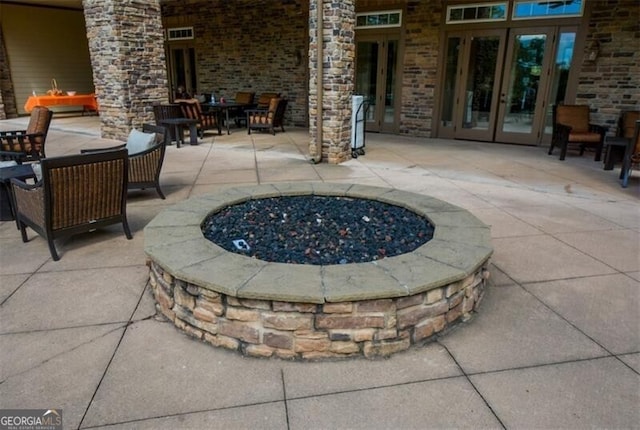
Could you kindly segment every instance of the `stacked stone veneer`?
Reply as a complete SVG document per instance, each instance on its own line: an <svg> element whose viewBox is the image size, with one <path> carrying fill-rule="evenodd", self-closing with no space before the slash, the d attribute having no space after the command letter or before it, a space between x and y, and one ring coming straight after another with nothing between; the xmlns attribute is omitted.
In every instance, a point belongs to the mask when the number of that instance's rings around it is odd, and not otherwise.
<svg viewBox="0 0 640 430"><path fill-rule="evenodd" d="M162 269L158 264L150 262L150 283L159 311L187 334L217 346L240 351L248 356L312 359L361 355L368 357L385 356L407 349L413 344L423 343L458 322L467 320L481 302L488 273L483 267L462 280L426 292L405 297L317 304L239 298L216 292L176 278Z"/></svg>
<svg viewBox="0 0 640 430"><path fill-rule="evenodd" d="M363 355L367 357L385 356L431 339L459 322L467 320L479 307L488 277L487 266L492 253L489 228L464 209L432 197L391 189L349 184L283 183L226 189L216 194L199 196L177 204L161 212L144 228L145 250L148 257L150 283L158 311L186 333L211 344L239 351L251 356L309 359ZM435 227L433 239L412 252L367 263L322 266L268 262L229 252L205 238L201 226L209 215L228 206L255 199L295 195L320 195L371 199L405 208L427 218Z"/></svg>
<svg viewBox="0 0 640 430"><path fill-rule="evenodd" d="M583 63L579 73L576 103L589 105L592 109L591 122L609 126L609 134L614 135L618 132L617 123L621 112L627 110L638 110L640 103L640 7L637 1L623 0L599 0L590 2L592 9L584 52ZM599 43L599 53L594 62L588 58L593 42Z"/></svg>
<svg viewBox="0 0 640 430"><path fill-rule="evenodd" d="M164 35L161 20L159 0L83 0L83 3L95 90L99 101L102 137L125 141L131 128L140 128L144 122L154 122L153 111L153 104L167 101L167 77L163 39Z"/></svg>

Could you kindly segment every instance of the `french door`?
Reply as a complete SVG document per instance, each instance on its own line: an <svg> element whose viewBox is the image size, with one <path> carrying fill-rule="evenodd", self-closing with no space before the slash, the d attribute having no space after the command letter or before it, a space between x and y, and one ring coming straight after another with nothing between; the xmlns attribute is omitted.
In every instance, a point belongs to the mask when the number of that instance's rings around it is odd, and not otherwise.
<svg viewBox="0 0 640 430"><path fill-rule="evenodd" d="M514 29L510 33L505 62L506 66L500 94L495 141L512 143L531 144L539 143L543 130L545 115L547 81L550 73L549 68L551 60L551 55L545 55L551 51L551 44L553 40L553 29Z"/></svg>
<svg viewBox="0 0 640 430"><path fill-rule="evenodd" d="M548 137L551 105L564 99L575 40L575 29L570 28L564 29L542 27L465 31L448 33L446 39L438 131L438 137L535 145L539 144Z"/></svg>
<svg viewBox="0 0 640 430"><path fill-rule="evenodd" d="M366 131L383 132L397 132L399 107L397 68L399 53L399 36L385 35L368 35L366 36L358 36L356 44L356 76L355 93L363 96L368 105L367 114L365 120L365 127Z"/></svg>
<svg viewBox="0 0 640 430"><path fill-rule="evenodd" d="M169 65L171 88L171 95L175 94L178 86L183 86L189 94L193 95L198 91L197 86L197 73L196 66L195 49L187 44L171 44L169 48Z"/></svg>

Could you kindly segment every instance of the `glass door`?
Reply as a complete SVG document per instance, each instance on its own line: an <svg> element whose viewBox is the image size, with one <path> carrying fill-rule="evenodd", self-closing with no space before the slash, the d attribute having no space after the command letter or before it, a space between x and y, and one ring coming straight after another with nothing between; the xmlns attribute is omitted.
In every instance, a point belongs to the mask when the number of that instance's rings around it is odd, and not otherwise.
<svg viewBox="0 0 640 430"><path fill-rule="evenodd" d="M179 86L183 86L187 93L193 96L197 93L197 81L196 66L195 49L185 44L172 44L169 49L169 53L171 90L171 98L172 100Z"/></svg>
<svg viewBox="0 0 640 430"><path fill-rule="evenodd" d="M542 136L542 130L545 119L545 90L550 72L550 52L553 39L553 29L513 29L510 35L507 50L502 88L500 94L500 101L495 140L501 142L528 144L538 144Z"/></svg>
<svg viewBox="0 0 640 430"><path fill-rule="evenodd" d="M441 98L439 136L452 138L489 141L493 139L497 112L500 77L505 41L505 30L478 30L478 31L450 34L447 39L446 57L443 75L443 92Z"/></svg>
<svg viewBox="0 0 640 430"><path fill-rule="evenodd" d="M398 37L383 35L368 35L363 37L359 37L356 46L356 78L355 93L363 96L368 105L365 127L367 131L382 132L396 132L398 121L397 116L399 99L397 85L397 70L399 42Z"/></svg>

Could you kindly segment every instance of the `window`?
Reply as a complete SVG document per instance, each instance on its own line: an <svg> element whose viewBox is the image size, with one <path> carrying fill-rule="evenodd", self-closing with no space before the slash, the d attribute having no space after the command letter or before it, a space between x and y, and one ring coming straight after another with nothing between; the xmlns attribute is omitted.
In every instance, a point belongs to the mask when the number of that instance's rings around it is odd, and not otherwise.
<svg viewBox="0 0 640 430"><path fill-rule="evenodd" d="M559 0L541 1L521 0L516 2L513 12L513 19L551 18L558 17L574 17L583 15L583 0Z"/></svg>
<svg viewBox="0 0 640 430"><path fill-rule="evenodd" d="M485 22L506 21L507 2L502 2L500 3L491 3L467 5L449 6L447 9L447 18L446 22L449 24L453 24L475 22Z"/></svg>
<svg viewBox="0 0 640 430"><path fill-rule="evenodd" d="M194 39L193 32L193 27L181 27L179 28L172 28L168 29L168 39L169 41Z"/></svg>
<svg viewBox="0 0 640 430"><path fill-rule="evenodd" d="M392 11L370 12L357 14L356 19L356 28L366 28L401 27L401 10L390 10Z"/></svg>

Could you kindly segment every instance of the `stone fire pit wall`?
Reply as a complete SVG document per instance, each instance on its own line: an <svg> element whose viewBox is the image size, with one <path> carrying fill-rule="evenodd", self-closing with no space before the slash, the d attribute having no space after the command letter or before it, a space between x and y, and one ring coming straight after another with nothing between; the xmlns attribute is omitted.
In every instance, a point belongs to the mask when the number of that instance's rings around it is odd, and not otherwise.
<svg viewBox="0 0 640 430"><path fill-rule="evenodd" d="M162 212L145 229L145 251L149 258L150 282L158 311L186 333L213 345L235 350L250 356L295 359L314 359L355 356L378 357L408 349L411 345L425 343L459 322L468 320L480 304L488 276L487 265L492 252L488 227L465 210L435 198L392 189L345 184L288 183L229 189L219 193L187 200ZM224 207L252 199L306 194L368 198L404 207L428 218L435 227L433 239L413 252L368 263L320 266L287 264L267 262L228 252L204 238L200 226L208 215Z"/></svg>

